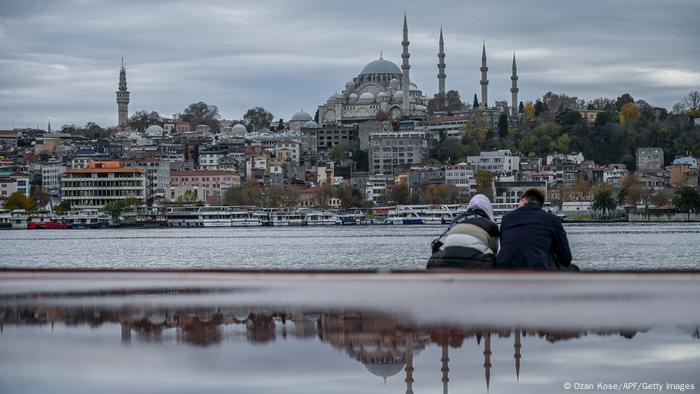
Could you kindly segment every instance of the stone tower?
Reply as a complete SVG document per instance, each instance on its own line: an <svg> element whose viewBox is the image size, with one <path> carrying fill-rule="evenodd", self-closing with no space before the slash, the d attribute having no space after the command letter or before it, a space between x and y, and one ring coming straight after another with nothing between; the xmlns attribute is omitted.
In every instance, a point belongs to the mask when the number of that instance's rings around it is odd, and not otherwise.
<svg viewBox="0 0 700 394"><path fill-rule="evenodd" d="M437 75L439 83L439 94L444 97L445 93L445 81L446 77L445 70L446 65L444 62L445 55L444 50L444 44L442 28L440 30L439 47L438 60L439 58L438 67L438 71L439 71Z"/></svg>
<svg viewBox="0 0 700 394"><path fill-rule="evenodd" d="M487 71L488 71L486 54L485 47L485 41L482 50L482 65L480 69L481 73L481 82L480 80L481 88L481 107L485 109L487 106L488 84L489 82L487 78Z"/></svg>
<svg viewBox="0 0 700 394"><path fill-rule="evenodd" d="M518 95L519 89L517 86L517 80L518 80L516 63L515 54L513 55L512 70L512 74L511 78L512 84L511 90L512 96L512 116L517 118L518 114Z"/></svg>
<svg viewBox="0 0 700 394"><path fill-rule="evenodd" d="M128 114L129 92L127 89L126 75L126 71L124 66L123 57L120 71L119 84L118 90L116 93L116 100L118 107L118 125L121 126L126 124L128 120Z"/></svg>
<svg viewBox="0 0 700 394"><path fill-rule="evenodd" d="M403 116L406 117L410 114L410 78L409 73L410 67L409 60L410 56L409 51L408 29L407 24L406 14L404 14L403 35L402 45L403 51L401 56L403 61L401 68L403 73L402 80L402 87L403 95L402 108Z"/></svg>

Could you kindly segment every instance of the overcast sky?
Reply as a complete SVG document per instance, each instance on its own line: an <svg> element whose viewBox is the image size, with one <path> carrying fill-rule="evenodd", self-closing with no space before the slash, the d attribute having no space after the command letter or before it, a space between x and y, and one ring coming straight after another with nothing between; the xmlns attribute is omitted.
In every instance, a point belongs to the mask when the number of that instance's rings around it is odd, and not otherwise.
<svg viewBox="0 0 700 394"><path fill-rule="evenodd" d="M559 0L443 1L438 2L293 0L217 1L75 1L0 0L0 128L51 126L94 121L103 126L115 125L117 117L115 97L121 56L126 60L128 87L132 95L128 111L147 110L169 116L200 100L218 106L224 119L239 119L250 106L263 106L285 120L302 108L312 114L328 97L359 73L363 66L383 52L385 58L400 65L403 10L408 14L412 80L430 97L437 91L437 44L440 26L444 29L447 70L447 89L457 89L467 102L479 91L481 45L485 39L489 61L489 101L510 99L510 68L513 51L517 55L521 101L533 100L549 90L589 100L601 96L616 97L625 92L659 106L670 107L691 90L700 90L700 0L613 0L563 1Z"/></svg>

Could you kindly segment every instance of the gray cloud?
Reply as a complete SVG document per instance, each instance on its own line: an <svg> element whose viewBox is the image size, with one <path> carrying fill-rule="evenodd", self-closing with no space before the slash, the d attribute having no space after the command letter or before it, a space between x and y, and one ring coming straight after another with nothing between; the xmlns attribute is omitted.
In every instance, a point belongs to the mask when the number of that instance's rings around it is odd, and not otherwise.
<svg viewBox="0 0 700 394"><path fill-rule="evenodd" d="M217 105L225 118L239 118L250 106L261 105L286 119L302 107L310 113L382 52L387 59L400 63L402 12L407 11L411 43L412 79L428 96L436 92L437 37L441 25L445 32L448 89L458 89L467 102L478 89L481 43L486 40L489 62L490 98L509 99L510 56L516 51L522 99L532 100L550 90L589 99L601 96L614 97L626 92L657 105L669 107L690 90L700 88L700 47L696 45L700 4L695 0L652 1L648 0L592 1L581 3L550 1L446 1L435 3L376 2L363 0L350 2L261 0L257 1L176 1L147 3L133 0L109 1L2 1L0 7L0 128L71 123L83 124L91 120L107 126L116 123L115 95L120 57L125 57L131 94L130 112L146 108L166 115L181 111L189 103L201 100Z"/></svg>

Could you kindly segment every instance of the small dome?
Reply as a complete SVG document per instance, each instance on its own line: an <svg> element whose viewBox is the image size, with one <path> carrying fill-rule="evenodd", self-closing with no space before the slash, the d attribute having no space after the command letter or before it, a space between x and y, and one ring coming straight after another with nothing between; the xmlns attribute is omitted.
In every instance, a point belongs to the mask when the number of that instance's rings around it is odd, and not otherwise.
<svg viewBox="0 0 700 394"><path fill-rule="evenodd" d="M377 96L377 101L382 102L386 102L390 101L391 97L391 94L384 92L380 92Z"/></svg>
<svg viewBox="0 0 700 394"><path fill-rule="evenodd" d="M394 89L400 89L401 85L400 81L396 78L392 78L389 82L389 86Z"/></svg>
<svg viewBox="0 0 700 394"><path fill-rule="evenodd" d="M375 95L370 92L364 92L359 96L358 103L361 104L370 104L375 102Z"/></svg>
<svg viewBox="0 0 700 394"><path fill-rule="evenodd" d="M150 125L145 131L148 136L162 136L164 132L164 129L158 125Z"/></svg>
<svg viewBox="0 0 700 394"><path fill-rule="evenodd" d="M415 108L416 111L421 112L425 112L427 111L427 107L422 105L416 105Z"/></svg>
<svg viewBox="0 0 700 394"><path fill-rule="evenodd" d="M401 74L401 70L397 65L390 61L381 58L368 63L362 70L360 75L385 74Z"/></svg>
<svg viewBox="0 0 700 394"><path fill-rule="evenodd" d="M355 83L353 81L349 81L345 86L346 90L353 90L355 87Z"/></svg>
<svg viewBox="0 0 700 394"><path fill-rule="evenodd" d="M406 363L400 362L390 362L392 363L380 364L364 364L367 370L374 375L380 377L385 378L396 375L404 369Z"/></svg>
<svg viewBox="0 0 700 394"><path fill-rule="evenodd" d="M302 121L307 122L305 121L313 120L313 117L309 114L303 111L299 111L301 112L298 112L292 116L291 121Z"/></svg>
<svg viewBox="0 0 700 394"><path fill-rule="evenodd" d="M332 104L337 103L343 103L345 102L345 98L343 95L339 94L334 94L330 96L327 102L328 103Z"/></svg>
<svg viewBox="0 0 700 394"><path fill-rule="evenodd" d="M237 135L243 135L247 133L247 128L242 124L241 123L234 125L231 129L231 133Z"/></svg>
<svg viewBox="0 0 700 394"><path fill-rule="evenodd" d="M348 101L350 104L354 104L358 100L359 96L357 94L353 93L351 93L348 97Z"/></svg>
<svg viewBox="0 0 700 394"><path fill-rule="evenodd" d="M399 90L393 93L393 98L396 99L402 99L403 97L403 91Z"/></svg>
<svg viewBox="0 0 700 394"><path fill-rule="evenodd" d="M319 128L319 127L318 123L313 120L311 120L307 122L303 125L303 128L311 129L314 128Z"/></svg>
<svg viewBox="0 0 700 394"><path fill-rule="evenodd" d="M410 89L413 90L418 90L418 88L416 84L412 82L410 84Z"/></svg>

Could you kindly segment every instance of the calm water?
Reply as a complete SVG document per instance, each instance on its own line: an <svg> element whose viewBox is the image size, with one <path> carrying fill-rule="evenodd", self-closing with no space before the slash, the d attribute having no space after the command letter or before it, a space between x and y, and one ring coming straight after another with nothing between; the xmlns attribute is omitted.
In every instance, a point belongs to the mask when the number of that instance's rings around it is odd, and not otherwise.
<svg viewBox="0 0 700 394"><path fill-rule="evenodd" d="M327 227L277 228L161 229L59 230L37 231L17 230L0 232L0 267L49 268L142 268L247 269L423 269L430 253L430 242L445 228L441 226L376 226L346 227L333 226ZM670 269L700 269L700 223L644 224L576 224L566 225L575 263L585 270Z"/></svg>

